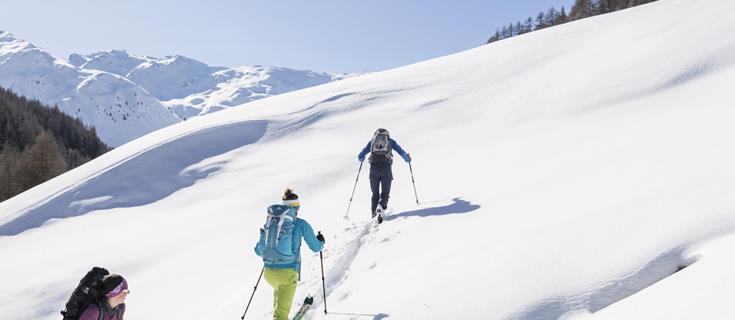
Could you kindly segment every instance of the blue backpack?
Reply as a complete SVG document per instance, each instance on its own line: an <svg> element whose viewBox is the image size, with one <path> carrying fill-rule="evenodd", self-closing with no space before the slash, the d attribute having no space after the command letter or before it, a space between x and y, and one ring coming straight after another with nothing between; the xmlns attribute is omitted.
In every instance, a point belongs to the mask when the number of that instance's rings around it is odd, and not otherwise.
<svg viewBox="0 0 735 320"><path fill-rule="evenodd" d="M287 205L276 204L267 208L268 215L264 226L261 231L261 236L260 241L264 248L262 257L264 262L268 264L287 264L297 262L299 257L294 250L293 246L296 215L296 209Z"/></svg>

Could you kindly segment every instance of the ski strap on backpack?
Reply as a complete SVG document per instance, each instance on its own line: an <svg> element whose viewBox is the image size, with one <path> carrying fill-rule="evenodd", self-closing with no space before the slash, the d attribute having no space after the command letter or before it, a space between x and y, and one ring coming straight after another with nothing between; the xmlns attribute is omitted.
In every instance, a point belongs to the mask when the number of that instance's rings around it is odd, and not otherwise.
<svg viewBox="0 0 735 320"><path fill-rule="evenodd" d="M294 244L294 232L296 224L296 209L288 205L277 204L268 207L266 220L261 235L261 239L259 245L262 245L263 251L262 257L267 266L287 266L299 261L298 250L298 244Z"/></svg>
<svg viewBox="0 0 735 320"><path fill-rule="evenodd" d="M278 246L278 242L281 238L281 233L285 221L289 221L292 225L295 219L289 215L285 214L276 215L268 214L264 229L265 231L265 243L266 247L268 246L269 236L269 232L271 229L272 224L276 224L275 233L276 234L274 246Z"/></svg>

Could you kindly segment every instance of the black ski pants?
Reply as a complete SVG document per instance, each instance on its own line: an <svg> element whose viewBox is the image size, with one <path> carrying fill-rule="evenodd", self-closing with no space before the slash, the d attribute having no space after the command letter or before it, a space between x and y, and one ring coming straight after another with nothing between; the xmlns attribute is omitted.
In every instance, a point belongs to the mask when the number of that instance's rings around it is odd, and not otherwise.
<svg viewBox="0 0 735 320"><path fill-rule="evenodd" d="M383 208L387 208L393 176L392 175L392 168L390 163L372 163L370 170L370 184L372 193L371 204L371 213L375 212L375 211L379 202Z"/></svg>

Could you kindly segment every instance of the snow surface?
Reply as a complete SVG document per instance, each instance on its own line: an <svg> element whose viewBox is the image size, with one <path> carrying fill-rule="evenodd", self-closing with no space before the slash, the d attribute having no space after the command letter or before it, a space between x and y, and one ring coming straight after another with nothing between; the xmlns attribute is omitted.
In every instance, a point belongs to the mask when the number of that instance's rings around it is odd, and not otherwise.
<svg viewBox="0 0 735 320"><path fill-rule="evenodd" d="M734 125L735 38L728 36L735 24L729 16L735 3L723 0L667 0L527 34L438 59L271 97L167 127L128 143L86 164L0 204L0 299L4 319L54 319L80 277L94 264L124 275L131 286L126 319L234 319L241 316L263 264L252 251L268 205L278 202L284 186L293 186L301 197L301 216L326 235L324 262L329 315L324 316L319 255L302 246L303 271L293 312L306 294L316 295L309 319L732 319L735 314L729 300L735 248L735 138ZM412 166L420 205L416 205L408 166L396 161L390 206L394 213L379 227L370 222L367 168L363 168L348 219L343 218L358 169L357 154L377 127L386 127L414 159ZM246 319L271 318L271 288L261 282Z"/></svg>

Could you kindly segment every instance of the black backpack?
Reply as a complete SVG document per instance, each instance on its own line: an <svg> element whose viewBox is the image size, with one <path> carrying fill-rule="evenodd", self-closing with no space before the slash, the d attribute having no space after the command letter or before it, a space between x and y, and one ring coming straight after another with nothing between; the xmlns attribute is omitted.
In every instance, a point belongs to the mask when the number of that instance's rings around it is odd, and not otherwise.
<svg viewBox="0 0 735 320"><path fill-rule="evenodd" d="M102 289L102 280L105 276L110 274L105 268L97 267L93 267L80 281L77 287L76 287L61 313L63 316L63 320L78 320L89 305L97 303L101 301L104 295Z"/></svg>
<svg viewBox="0 0 735 320"><path fill-rule="evenodd" d="M371 141L371 155L369 160L371 163L376 162L387 162L392 163L392 153L391 147L389 141L390 138L389 133L386 129L381 128L376 131Z"/></svg>

